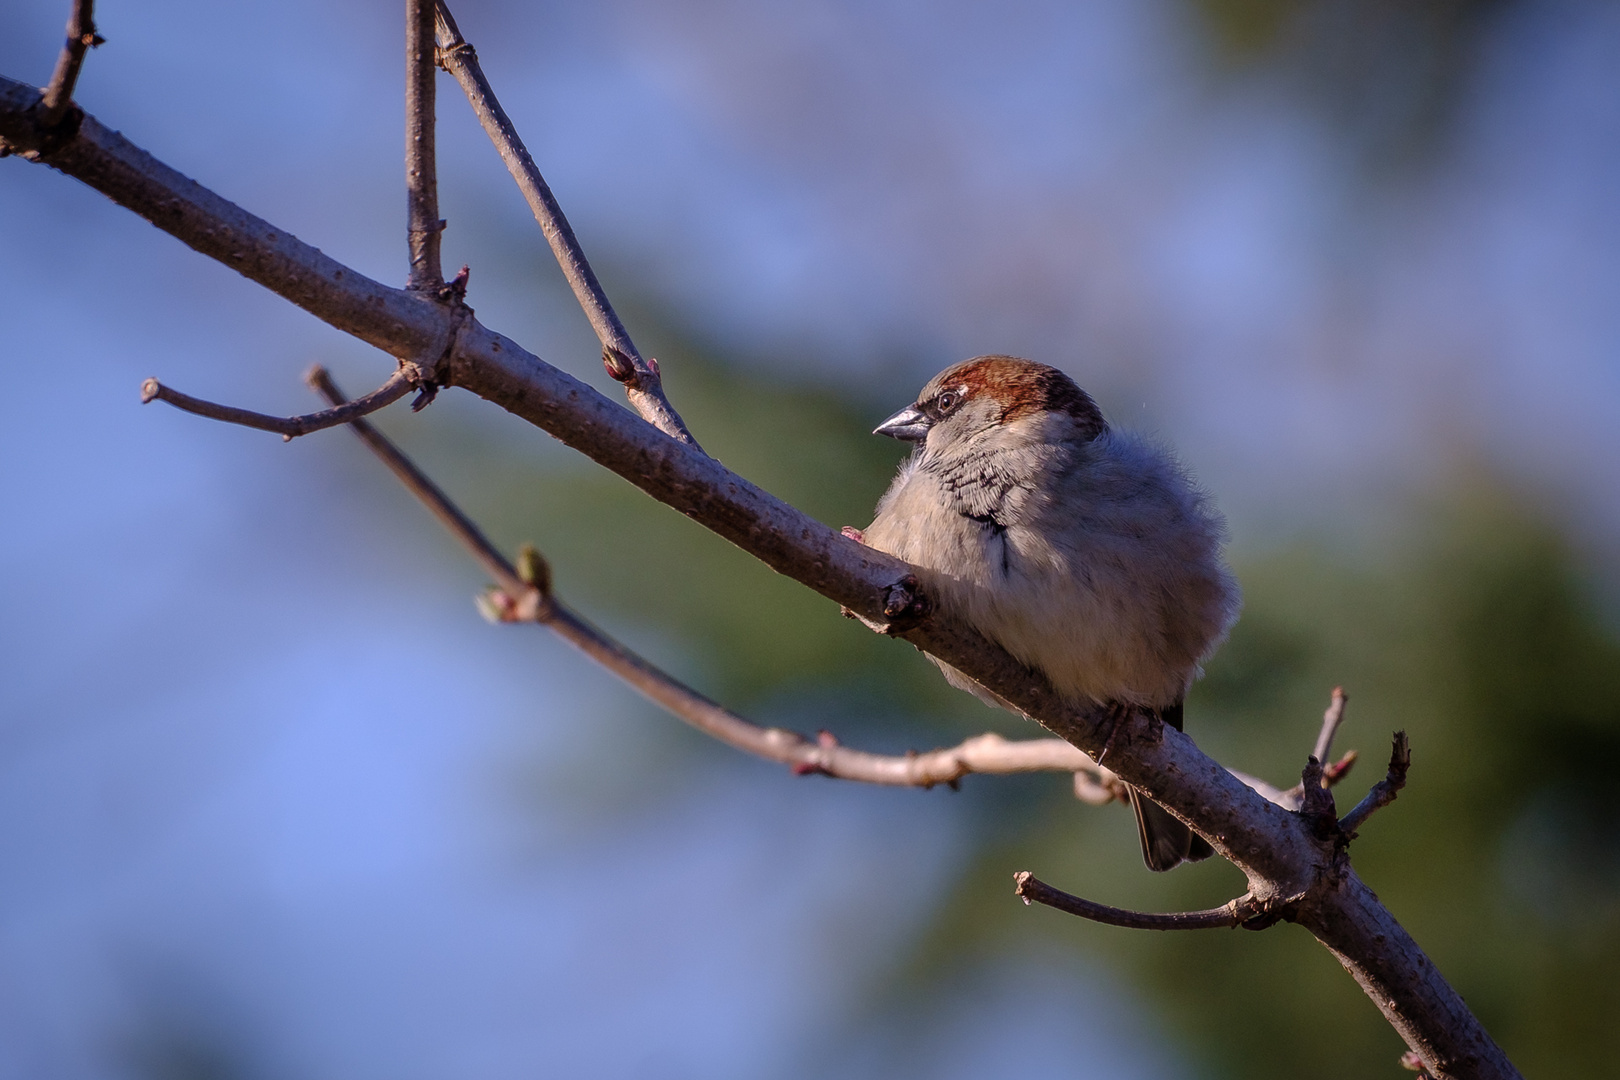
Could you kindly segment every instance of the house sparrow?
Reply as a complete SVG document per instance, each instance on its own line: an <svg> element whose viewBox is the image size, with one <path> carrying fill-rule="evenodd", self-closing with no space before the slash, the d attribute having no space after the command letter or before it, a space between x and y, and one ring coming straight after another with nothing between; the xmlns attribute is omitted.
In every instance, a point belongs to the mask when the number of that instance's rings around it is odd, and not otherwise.
<svg viewBox="0 0 1620 1080"><path fill-rule="evenodd" d="M1093 400L1060 370L1008 356L984 356L948 368L928 383L915 400L874 431L918 445L878 505L873 523L855 538L909 562L940 610L973 626L1020 661L1044 674L1059 694L1074 701L1150 710L1180 730L1184 695L1238 614L1240 591L1221 557L1225 523L1171 455L1145 439L1111 429ZM1211 855L1211 847L1174 816L1131 788L1146 865L1157 872ZM957 670L936 661L951 684L1015 713L1018 709Z"/></svg>

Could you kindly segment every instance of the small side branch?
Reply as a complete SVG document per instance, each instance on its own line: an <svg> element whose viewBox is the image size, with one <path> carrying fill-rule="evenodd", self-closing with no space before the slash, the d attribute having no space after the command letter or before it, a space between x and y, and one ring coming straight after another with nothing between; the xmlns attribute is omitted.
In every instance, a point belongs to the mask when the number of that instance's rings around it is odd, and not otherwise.
<svg viewBox="0 0 1620 1080"><path fill-rule="evenodd" d="M141 398L143 405L159 399L187 412L225 422L281 434L287 440L316 431L348 423L383 408L409 394L414 384L402 371L397 373L372 393L325 411L293 417L278 417L199 399L164 386L156 378L148 378L142 385Z"/></svg>
<svg viewBox="0 0 1620 1080"><path fill-rule="evenodd" d="M478 119L506 165L541 228L569 284L603 346L603 364L610 376L625 386L630 403L642 417L668 435L697 447L697 443L665 394L657 361L642 358L605 294L570 225L482 71L474 48L464 39L447 5L441 0L436 4L439 59L462 87Z"/></svg>
<svg viewBox="0 0 1620 1080"><path fill-rule="evenodd" d="M1324 763L1328 762L1336 732L1343 721L1347 702L1347 695L1342 687L1335 687L1331 694L1330 705L1324 713L1322 727L1311 756Z"/></svg>
<svg viewBox="0 0 1620 1080"><path fill-rule="evenodd" d="M1143 913L1095 903L1057 889L1037 879L1028 870L1014 874L1015 892L1026 904L1039 903L1094 922L1131 929L1174 930L1229 929L1249 923L1266 914L1265 910L1248 895L1237 898L1218 908L1183 913Z"/></svg>
<svg viewBox="0 0 1620 1080"><path fill-rule="evenodd" d="M1318 782L1321 787L1330 789L1339 783L1350 771L1358 759L1358 753L1351 749L1336 762L1330 762L1328 756L1338 729L1344 721L1348 697L1342 687L1335 687L1324 715L1321 729L1310 757L1322 765ZM1273 802L1292 810L1300 810L1306 801L1304 783L1298 784L1286 791L1272 788L1260 781L1244 779Z"/></svg>
<svg viewBox="0 0 1620 1080"><path fill-rule="evenodd" d="M74 0L66 29L66 38L49 83L44 91L40 116L42 126L49 128L58 125L67 114L87 49L99 46L104 40L96 32L93 20L93 0Z"/></svg>
<svg viewBox="0 0 1620 1080"><path fill-rule="evenodd" d="M445 224L439 217L436 171L435 127L435 80L437 72L435 45L435 16L433 0L406 0L406 86L405 97L406 131L405 156L408 211L408 241L410 264L407 289L436 293L443 285L439 239Z"/></svg>
<svg viewBox="0 0 1620 1080"><path fill-rule="evenodd" d="M1396 731L1392 738L1391 756L1386 775L1339 823L1340 829L1348 836L1353 837L1356 832L1374 812L1395 801L1399 791L1404 787L1411 762L1409 740L1405 731Z"/></svg>
<svg viewBox="0 0 1620 1080"><path fill-rule="evenodd" d="M497 583L498 592L486 598L492 613L502 621L535 622L545 625L649 699L695 728L735 748L791 767L794 772L893 786L953 785L970 773L1001 774L1046 771L1070 772L1085 777L1091 793L1107 793L1100 801L1109 801L1121 782L1075 746L1058 739L1010 741L990 732L957 745L921 754L880 755L843 747L826 731L814 740L784 729L760 727L717 704L651 664L587 622L551 595L549 569L534 548L526 548L518 566L509 561L431 479L371 424L358 416L349 421L354 431L412 493L426 505ZM350 405L324 368L316 366L305 380L334 405L333 414Z"/></svg>

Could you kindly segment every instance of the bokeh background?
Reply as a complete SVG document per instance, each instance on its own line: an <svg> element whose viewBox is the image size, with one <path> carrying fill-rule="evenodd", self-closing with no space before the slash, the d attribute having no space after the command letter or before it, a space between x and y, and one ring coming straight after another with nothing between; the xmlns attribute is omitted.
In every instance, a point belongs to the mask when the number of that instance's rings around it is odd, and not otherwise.
<svg viewBox="0 0 1620 1080"><path fill-rule="evenodd" d="M1229 515L1246 613L1189 702L1189 731L1222 761L1285 783L1299 768L1335 683L1353 695L1341 746L1364 751L1341 802L1375 779L1392 728L1412 733L1413 784L1357 841L1357 864L1529 1076L1620 1076L1620 839L1620 617L1620 7L1595 0L1104 0L466 3L456 13L632 327L707 449L830 524L863 524L904 449L865 434L947 362L991 350L1056 362L1096 395L1113 420L1173 442ZM0 1076L40 1078L841 1077L1398 1077L1400 1043L1351 981L1302 931L1159 936L1095 927L1013 900L1017 868L1104 901L1161 910L1220 903L1242 887L1227 865L1148 875L1125 810L1078 804L1063 777L971 778L959 793L873 790L789 774L693 736L538 630L484 625L472 611L480 575L343 431L283 442L136 402L141 378L270 412L313 408L298 375L320 360L353 391L380 382L390 364L59 174L0 161L0 287L7 394L0 453ZM396 408L381 420L505 545L537 541L576 606L713 696L757 718L892 751L1029 728L948 689L925 663L488 404L450 392L419 416ZM104 122L215 190L387 283L404 280L398 4L105 2L78 99ZM608 392L591 338L520 199L447 76L438 91L446 266L469 262L479 317ZM43 83L60 42L66 0L0 0L0 73Z"/></svg>

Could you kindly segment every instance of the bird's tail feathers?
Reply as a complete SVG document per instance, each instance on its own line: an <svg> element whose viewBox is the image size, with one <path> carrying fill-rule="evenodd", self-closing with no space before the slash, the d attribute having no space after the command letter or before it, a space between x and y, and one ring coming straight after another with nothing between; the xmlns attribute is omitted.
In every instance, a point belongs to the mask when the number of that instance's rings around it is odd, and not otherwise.
<svg viewBox="0 0 1620 1080"><path fill-rule="evenodd" d="M1181 821L1133 787L1128 787L1130 802L1137 821L1144 860L1149 869L1158 872L1169 871L1184 862L1202 861L1214 853L1207 841L1193 832Z"/></svg>

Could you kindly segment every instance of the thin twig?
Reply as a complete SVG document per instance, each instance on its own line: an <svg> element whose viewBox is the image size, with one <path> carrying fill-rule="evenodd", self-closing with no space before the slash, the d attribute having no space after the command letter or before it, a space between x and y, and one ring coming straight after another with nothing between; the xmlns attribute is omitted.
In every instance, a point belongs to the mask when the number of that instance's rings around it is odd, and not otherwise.
<svg viewBox="0 0 1620 1080"><path fill-rule="evenodd" d="M44 90L41 111L41 121L44 127L53 127L62 121L70 107L77 81L87 49L99 46L104 40L96 32L93 20L93 0L75 0L66 27L66 37L50 81Z"/></svg>
<svg viewBox="0 0 1620 1080"><path fill-rule="evenodd" d="M435 129L435 79L437 73L433 0L406 0L406 79L405 102L406 126L405 158L408 211L408 241L410 264L407 289L436 293L443 285L439 238L445 224L439 217L436 171Z"/></svg>
<svg viewBox="0 0 1620 1080"><path fill-rule="evenodd" d="M162 400L184 411L225 422L281 434L288 441L295 437L350 422L385 407L410 393L414 385L404 372L397 372L378 389L362 397L325 411L293 417L277 417L199 399L164 386L156 378L148 378L142 385L141 399L143 404L156 400Z"/></svg>
<svg viewBox="0 0 1620 1080"><path fill-rule="evenodd" d="M1099 923L1132 929L1175 930L1228 929L1238 927L1264 913L1263 909L1248 895L1237 898L1218 908L1182 913L1143 913L1096 903L1059 890L1037 879L1028 870L1014 874L1016 895L1027 903L1036 902Z"/></svg>
<svg viewBox="0 0 1620 1080"><path fill-rule="evenodd" d="M795 772L894 786L953 784L971 773L1004 774L1053 770L1086 775L1093 786L1110 792L1120 784L1110 771L1097 766L1084 752L1059 739L1011 741L989 732L955 746L921 754L883 755L845 748L825 731L815 741L785 729L761 727L720 706L654 666L584 620L549 593L549 572L536 552L528 548L530 567L525 573L507 559L435 483L368 421L357 417L349 421L358 436L433 513L496 581L500 594L492 606L503 621L532 621L548 627L649 699L697 729L737 749L792 767ZM316 366L305 380L335 406L332 413L347 407L344 396L324 368Z"/></svg>
<svg viewBox="0 0 1620 1080"><path fill-rule="evenodd" d="M632 406L649 422L671 436L697 447L696 441L665 395L657 361L643 359L605 294L570 225L482 71L473 46L464 39L446 3L437 2L439 58L444 67L458 80L483 128L501 156L541 228L567 280L603 346L603 364L610 376L624 385Z"/></svg>
<svg viewBox="0 0 1620 1080"><path fill-rule="evenodd" d="M1339 828L1348 836L1353 837L1357 831L1374 812L1395 801L1398 793L1404 786L1411 761L1409 741L1405 730L1394 732L1390 760L1385 778L1377 783L1369 792L1339 823Z"/></svg>
<svg viewBox="0 0 1620 1080"><path fill-rule="evenodd" d="M1334 687L1311 757L1322 764L1320 787L1332 788L1347 775L1358 759L1358 753L1352 749L1336 762L1329 762L1328 757L1337 731L1345 719L1345 711L1348 698L1342 687ZM1270 790L1276 794L1257 788L1275 803L1298 811L1305 802L1303 785L1297 784L1286 791Z"/></svg>
<svg viewBox="0 0 1620 1080"><path fill-rule="evenodd" d="M1322 726L1312 754L1319 762L1327 763L1335 735L1344 718L1347 701L1347 695L1342 687L1335 687L1331 696L1330 704L1324 714Z"/></svg>

